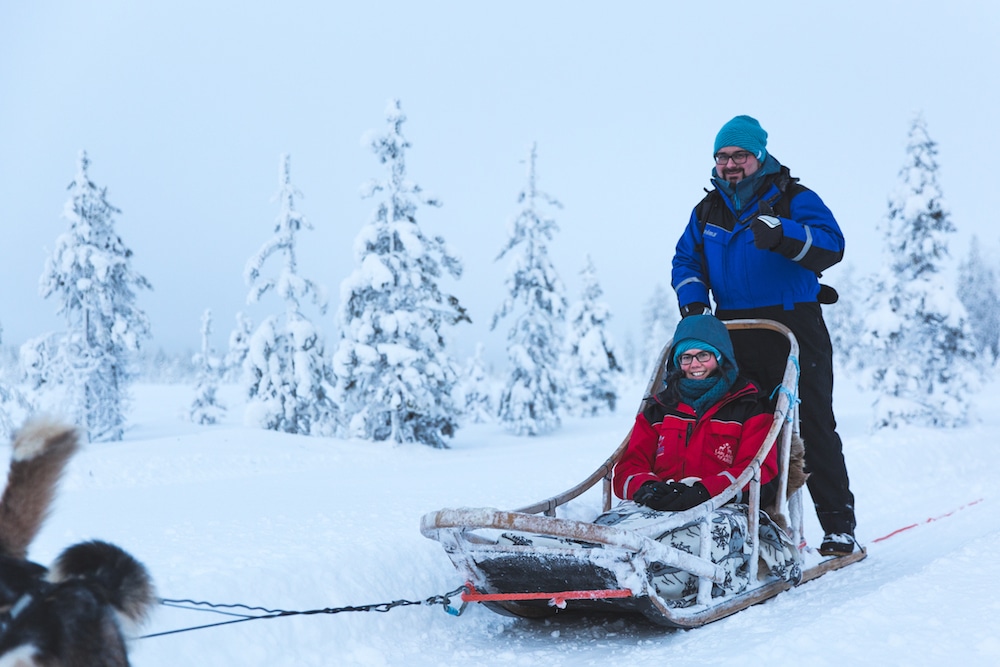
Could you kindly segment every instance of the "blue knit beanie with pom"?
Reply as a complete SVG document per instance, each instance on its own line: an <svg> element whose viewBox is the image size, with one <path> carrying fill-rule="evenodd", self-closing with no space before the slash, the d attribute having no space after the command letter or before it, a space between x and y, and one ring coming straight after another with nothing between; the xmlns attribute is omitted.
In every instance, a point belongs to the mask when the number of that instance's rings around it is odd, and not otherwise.
<svg viewBox="0 0 1000 667"><path fill-rule="evenodd" d="M757 120L747 115L741 115L733 118L723 126L717 135L715 141L713 155L717 154L722 147L736 146L752 153L762 164L767 156L766 147L768 133L762 128Z"/></svg>

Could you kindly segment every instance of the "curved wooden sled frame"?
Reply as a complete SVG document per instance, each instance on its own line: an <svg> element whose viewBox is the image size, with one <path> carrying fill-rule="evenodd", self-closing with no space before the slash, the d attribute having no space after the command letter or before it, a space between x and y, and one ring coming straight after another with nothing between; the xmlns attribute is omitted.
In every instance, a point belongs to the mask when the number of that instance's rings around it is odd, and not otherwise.
<svg viewBox="0 0 1000 667"><path fill-rule="evenodd" d="M696 628L770 598L794 585L768 576L758 581L760 466L771 449L777 442L780 478L777 511L787 524L794 544L802 544L802 509L804 488L786 498L792 435L798 431L798 342L787 327L771 320L750 319L725 322L729 330L760 329L773 331L788 338L790 350L771 425L764 442L746 470L724 492L687 511L668 514L660 521L641 530L627 530L556 517L556 510L603 481L603 507L606 512L612 505L611 477L614 466L626 449L631 430L611 456L584 481L554 497L511 511L482 508L443 509L422 516L421 533L440 542L457 568L480 593L555 593L584 589L629 589L632 597L563 600L568 609L606 613L640 613L664 627ZM695 556L654 540L655 536L693 522L700 522L702 553L710 553L710 515L750 484L747 538L751 545L749 587L743 593L712 599L712 583L723 581L723 570L709 559ZM699 577L696 604L685 607L674 606L659 596L646 575L652 562L679 568ZM543 601L507 600L484 603L498 613L532 618L553 615L558 609ZM584 543L578 547L501 544L483 531L517 531ZM802 582L864 558L863 548L850 556L827 559L803 570ZM672 340L663 348L643 396L650 396L661 383Z"/></svg>

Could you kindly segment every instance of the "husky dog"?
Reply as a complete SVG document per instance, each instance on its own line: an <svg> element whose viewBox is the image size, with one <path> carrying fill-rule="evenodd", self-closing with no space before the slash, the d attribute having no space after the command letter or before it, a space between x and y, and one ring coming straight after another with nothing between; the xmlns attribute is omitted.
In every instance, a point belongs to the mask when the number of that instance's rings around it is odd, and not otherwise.
<svg viewBox="0 0 1000 667"><path fill-rule="evenodd" d="M7 485L0 500L0 667L125 667L129 665L124 634L133 632L148 616L156 599L152 581L145 567L118 546L99 541L82 542L65 549L49 569L26 559L27 550L46 518L62 471L79 444L77 430L50 420L29 421L15 436Z"/></svg>

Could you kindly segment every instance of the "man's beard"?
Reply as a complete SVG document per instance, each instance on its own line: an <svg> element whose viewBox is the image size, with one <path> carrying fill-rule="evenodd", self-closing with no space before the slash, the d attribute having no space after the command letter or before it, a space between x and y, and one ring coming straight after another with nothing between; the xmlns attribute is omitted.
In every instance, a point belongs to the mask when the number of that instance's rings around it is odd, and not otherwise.
<svg viewBox="0 0 1000 667"><path fill-rule="evenodd" d="M723 179L734 185L745 178L745 173L744 169L740 168L738 169L724 170L723 175Z"/></svg>

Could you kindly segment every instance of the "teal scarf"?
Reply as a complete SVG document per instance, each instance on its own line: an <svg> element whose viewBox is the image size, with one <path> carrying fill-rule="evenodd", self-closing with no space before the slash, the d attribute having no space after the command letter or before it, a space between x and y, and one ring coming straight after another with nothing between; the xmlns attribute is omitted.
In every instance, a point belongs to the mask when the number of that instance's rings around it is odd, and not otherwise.
<svg viewBox="0 0 1000 667"><path fill-rule="evenodd" d="M699 380L681 378L678 383L678 392L683 401L694 409L697 416L701 416L727 393L736 380L737 370L726 364L719 372L707 378Z"/></svg>
<svg viewBox="0 0 1000 667"><path fill-rule="evenodd" d="M756 191L766 176L779 172L782 165L774 158L769 153L760 168L753 174L734 185L718 177L714 169L712 173L712 180L716 187L725 192L729 197L733 205L734 210L738 218L742 214L745 203L752 199Z"/></svg>

